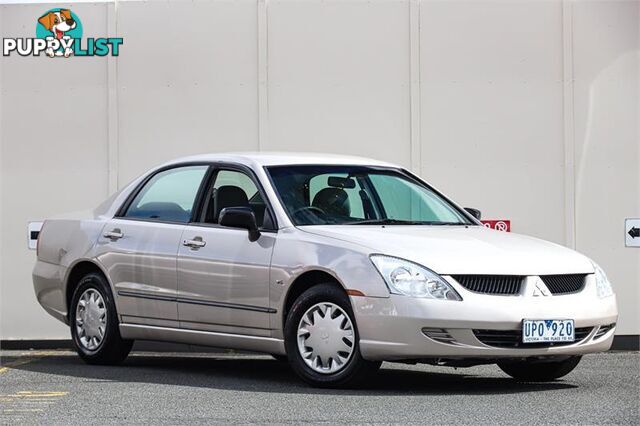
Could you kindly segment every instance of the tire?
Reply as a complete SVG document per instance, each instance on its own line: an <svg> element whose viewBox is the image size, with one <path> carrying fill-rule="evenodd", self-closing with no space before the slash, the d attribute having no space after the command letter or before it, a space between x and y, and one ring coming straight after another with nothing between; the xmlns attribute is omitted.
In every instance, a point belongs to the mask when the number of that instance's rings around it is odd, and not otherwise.
<svg viewBox="0 0 640 426"><path fill-rule="evenodd" d="M362 384L377 371L382 363L368 361L362 358L359 348L359 337L350 301L342 289L333 284L326 283L316 285L307 290L296 299L286 318L285 327L285 346L290 365L294 371L302 380L315 387L332 388L353 387ZM349 355L338 349L334 358L327 357L323 362L321 356L312 356L317 352L304 344L311 342L312 336L320 352L330 347L338 347L349 351ZM306 336L301 338L304 343L300 343L298 337L298 327L311 330ZM318 328L325 323L314 323L321 320L330 322L331 327L337 325L338 329L330 328ZM308 322L303 326L302 317L314 319L313 324ZM304 359L301 350L307 351L308 356ZM313 367L308 363L316 364L319 358L320 365ZM307 315L314 310L318 316ZM326 371L318 372L323 367Z"/></svg>
<svg viewBox="0 0 640 426"><path fill-rule="evenodd" d="M500 369L510 376L519 381L538 382L552 381L568 374L577 366L581 359L581 356L572 356L570 358L558 361L508 361L497 363Z"/></svg>
<svg viewBox="0 0 640 426"><path fill-rule="evenodd" d="M134 341L122 339L119 332L119 323L114 301L108 282L100 273L90 273L82 278L74 292L69 309L70 328L73 344L79 356L88 364L105 365L115 365L121 363L128 356ZM79 330L79 324L83 324L87 331ZM98 343L99 331L101 327L103 335ZM81 300L84 304L85 308L78 308ZM102 311L106 316L103 321L99 320L103 317ZM77 317L80 312L80 318Z"/></svg>

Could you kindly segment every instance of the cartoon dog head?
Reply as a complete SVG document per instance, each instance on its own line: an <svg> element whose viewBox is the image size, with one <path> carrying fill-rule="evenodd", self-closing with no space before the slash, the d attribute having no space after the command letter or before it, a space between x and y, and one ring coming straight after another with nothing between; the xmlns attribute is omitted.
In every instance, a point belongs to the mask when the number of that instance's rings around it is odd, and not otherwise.
<svg viewBox="0 0 640 426"><path fill-rule="evenodd" d="M56 12L49 12L38 19L38 22L44 26L47 30L52 32L57 39L61 39L64 35L64 33L76 27L77 24L73 18L69 9L62 9Z"/></svg>

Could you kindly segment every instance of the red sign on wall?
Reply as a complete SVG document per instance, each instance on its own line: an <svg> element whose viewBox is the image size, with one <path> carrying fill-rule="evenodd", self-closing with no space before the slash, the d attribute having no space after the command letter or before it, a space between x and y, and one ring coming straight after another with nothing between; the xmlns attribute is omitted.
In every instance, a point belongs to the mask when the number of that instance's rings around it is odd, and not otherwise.
<svg viewBox="0 0 640 426"><path fill-rule="evenodd" d="M506 232L510 232L511 229L510 220L481 220L481 221L484 225L484 226L492 229Z"/></svg>

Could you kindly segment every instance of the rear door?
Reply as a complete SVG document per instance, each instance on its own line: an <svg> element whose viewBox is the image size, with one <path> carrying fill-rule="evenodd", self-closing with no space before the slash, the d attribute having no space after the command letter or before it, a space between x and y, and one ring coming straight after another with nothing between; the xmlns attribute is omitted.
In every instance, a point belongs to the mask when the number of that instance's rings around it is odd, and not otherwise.
<svg viewBox="0 0 640 426"><path fill-rule="evenodd" d="M186 226L178 255L178 307L180 324L182 328L250 335L270 336L270 315L276 311L269 306L269 273L271 257L276 237L275 227L271 210L265 201L254 176L248 171L227 166L217 169L204 191L203 211L199 220ZM261 234L257 241L250 241L247 230L218 226L219 213L226 207L249 207L254 211Z"/></svg>
<svg viewBox="0 0 640 426"><path fill-rule="evenodd" d="M119 214L106 225L98 243L103 246L99 259L106 268L115 288L118 309L122 322L173 327L178 327L177 306L177 281L176 260L177 252L185 226L191 219L199 189L208 170L207 164L172 167L158 172L145 181Z"/></svg>

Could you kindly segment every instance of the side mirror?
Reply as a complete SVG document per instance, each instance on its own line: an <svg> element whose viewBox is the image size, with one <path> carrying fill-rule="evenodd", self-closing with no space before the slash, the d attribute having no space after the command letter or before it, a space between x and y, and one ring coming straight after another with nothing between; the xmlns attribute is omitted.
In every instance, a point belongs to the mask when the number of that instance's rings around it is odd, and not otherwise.
<svg viewBox="0 0 640 426"><path fill-rule="evenodd" d="M475 218L478 220L482 219L481 218L481 211L477 209L473 208L465 207L464 209Z"/></svg>
<svg viewBox="0 0 640 426"><path fill-rule="evenodd" d="M255 216L252 210L247 207L230 207L222 209L219 218L219 225L229 227L247 229L249 232L249 240L253 242L257 240L260 236L260 232L258 229Z"/></svg>

